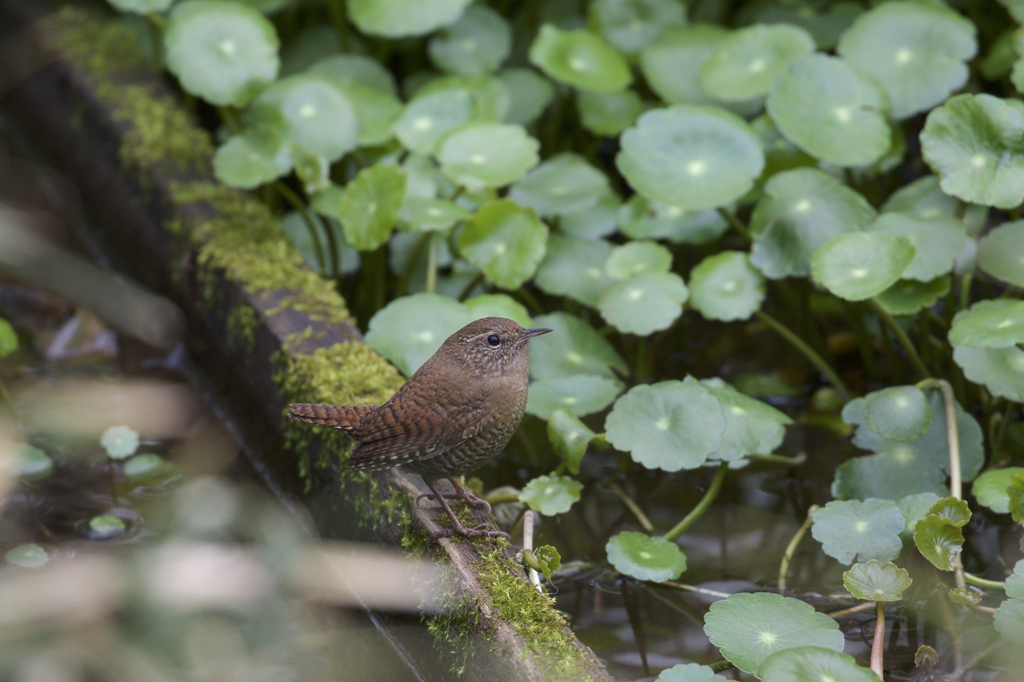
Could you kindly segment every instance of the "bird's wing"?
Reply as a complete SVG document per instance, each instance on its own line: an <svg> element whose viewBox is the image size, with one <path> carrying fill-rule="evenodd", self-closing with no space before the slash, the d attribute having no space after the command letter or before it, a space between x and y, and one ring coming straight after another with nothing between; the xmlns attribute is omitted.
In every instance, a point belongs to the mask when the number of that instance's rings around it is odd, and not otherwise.
<svg viewBox="0 0 1024 682"><path fill-rule="evenodd" d="M419 460L435 457L455 447L480 432L494 417L494 411L486 408L486 396L469 388L452 404L444 405L413 392L400 395L366 416L360 426L359 441L354 448L348 464L351 468L369 468L375 463L393 462L395 466L414 459ZM447 403L452 396L444 396Z"/></svg>

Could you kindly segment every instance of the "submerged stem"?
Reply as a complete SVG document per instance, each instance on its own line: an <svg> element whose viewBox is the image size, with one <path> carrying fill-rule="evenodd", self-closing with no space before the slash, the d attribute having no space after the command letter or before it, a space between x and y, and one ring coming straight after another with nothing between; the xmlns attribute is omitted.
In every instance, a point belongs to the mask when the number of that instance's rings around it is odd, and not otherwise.
<svg viewBox="0 0 1024 682"><path fill-rule="evenodd" d="M815 367L827 377L829 381L840 393L845 403L852 397L852 393L834 369L815 351L797 335L776 319L761 310L755 312L756 316L784 338L809 360Z"/></svg>
<svg viewBox="0 0 1024 682"><path fill-rule="evenodd" d="M876 604L876 624L872 646L870 660L870 669L881 679L883 679L883 654L885 631L885 625L884 602L878 601Z"/></svg>
<svg viewBox="0 0 1024 682"><path fill-rule="evenodd" d="M703 515L713 502L721 490L728 468L728 462L723 462L702 499L686 517L664 535L665 540L673 542L687 530Z"/></svg>
<svg viewBox="0 0 1024 682"><path fill-rule="evenodd" d="M650 520L639 506L622 488L618 483L612 485L612 489L618 496L624 505L633 515L646 532L650 533L654 531L654 527Z"/></svg>
<svg viewBox="0 0 1024 682"><path fill-rule="evenodd" d="M693 592L723 599L728 598L731 594L685 584L672 581L664 581L659 584L677 589Z"/></svg>
<svg viewBox="0 0 1024 682"><path fill-rule="evenodd" d="M781 594L786 588L787 574L792 557L803 536L813 523L813 513L818 510L819 506L815 504L809 508L805 519L801 526L796 532L787 547L780 563L778 583L778 590Z"/></svg>
<svg viewBox="0 0 1024 682"><path fill-rule="evenodd" d="M873 300L868 302L872 308L893 332L897 340L907 353L910 360L920 375L922 379L926 379L930 377L930 373L924 364L912 342L903 329L892 315L882 306Z"/></svg>

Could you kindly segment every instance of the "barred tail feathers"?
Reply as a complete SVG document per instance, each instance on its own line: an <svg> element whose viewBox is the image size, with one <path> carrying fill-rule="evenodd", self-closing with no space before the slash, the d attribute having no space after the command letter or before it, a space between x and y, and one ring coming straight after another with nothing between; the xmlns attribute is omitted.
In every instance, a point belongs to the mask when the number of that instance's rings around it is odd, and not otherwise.
<svg viewBox="0 0 1024 682"><path fill-rule="evenodd" d="M353 435L357 434L362 417L376 409L376 406L369 405L351 406L340 406L317 404L290 404L289 418L305 423L328 426L334 428L343 430Z"/></svg>

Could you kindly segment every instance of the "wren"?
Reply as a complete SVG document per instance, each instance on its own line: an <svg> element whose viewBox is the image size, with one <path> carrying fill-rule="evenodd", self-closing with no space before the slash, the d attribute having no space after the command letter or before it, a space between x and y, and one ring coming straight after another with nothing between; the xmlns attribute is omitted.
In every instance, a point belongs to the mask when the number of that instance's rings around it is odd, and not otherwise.
<svg viewBox="0 0 1024 682"><path fill-rule="evenodd" d="M466 490L457 478L484 465L504 448L523 418L528 396L528 353L531 338L553 331L549 329L526 329L508 318L488 317L473 322L451 335L384 405L335 406L315 404L291 404L289 418L343 430L356 441L346 467L361 470L381 470L401 466L406 471L420 475L448 515L453 528L432 533L430 541L458 534L468 537L509 537L505 533L480 526L468 528L461 523L444 499L459 499L491 511L488 503ZM448 477L457 492L445 494L438 492L437 481Z"/></svg>

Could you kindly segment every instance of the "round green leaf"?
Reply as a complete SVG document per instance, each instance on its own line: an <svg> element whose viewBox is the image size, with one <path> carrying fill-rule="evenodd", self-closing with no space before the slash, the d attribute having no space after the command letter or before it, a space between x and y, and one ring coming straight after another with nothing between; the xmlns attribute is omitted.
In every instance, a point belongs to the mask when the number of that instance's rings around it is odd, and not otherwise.
<svg viewBox="0 0 1024 682"><path fill-rule="evenodd" d="M515 123L526 126L535 121L555 97L555 89L551 81L530 69L524 68L512 68L501 71L498 77L506 87L510 96L510 108L504 120L510 123Z"/></svg>
<svg viewBox="0 0 1024 682"><path fill-rule="evenodd" d="M832 176L817 169L795 169L774 175L765 185L764 192L751 217L751 230L755 236L750 261L769 278L778 279L793 275L806 275L810 273L812 255L828 241L843 234L866 229L876 217L876 212L864 197Z"/></svg>
<svg viewBox="0 0 1024 682"><path fill-rule="evenodd" d="M949 292L951 284L951 277L947 275L925 283L912 280L900 280L873 299L884 307L887 311L895 315L910 315L930 306Z"/></svg>
<svg viewBox="0 0 1024 682"><path fill-rule="evenodd" d="M968 310L957 315L948 336L950 343L979 348L1005 348L1024 343L1024 301L1010 299L981 300Z"/></svg>
<svg viewBox="0 0 1024 682"><path fill-rule="evenodd" d="M915 544L925 558L938 568L945 571L952 571L955 566L955 560L962 548L964 538L961 529L950 520L934 514L930 514L916 524L914 538Z"/></svg>
<svg viewBox="0 0 1024 682"><path fill-rule="evenodd" d="M0 358L6 357L16 350L18 346L18 340L16 331L13 327L7 320L0 318Z"/></svg>
<svg viewBox="0 0 1024 682"><path fill-rule="evenodd" d="M827 242L814 253L811 260L811 272L813 280L841 298L854 301L867 299L884 291L896 282L914 259L915 249L907 238L893 236L883 232L854 232L837 237Z"/></svg>
<svg viewBox="0 0 1024 682"><path fill-rule="evenodd" d="M953 344L953 358L963 371L965 376L972 382L986 386L993 394L1018 402L1024 402L1024 351L1018 347L1000 348L975 348Z"/></svg>
<svg viewBox="0 0 1024 682"><path fill-rule="evenodd" d="M1019 560L1015 565L1012 574L1007 576L1004 587L1007 597L1020 599L1024 597L1024 560Z"/></svg>
<svg viewBox="0 0 1024 682"><path fill-rule="evenodd" d="M412 90L415 97L463 89L470 93L473 103L474 120L489 122L502 122L511 107L511 97L504 82L492 75L467 76L449 75L430 79L416 90L406 85L407 90Z"/></svg>
<svg viewBox="0 0 1024 682"><path fill-rule="evenodd" d="M1010 642L1024 644L1024 599L1007 599L997 608L993 617L993 625L1000 634L1002 638Z"/></svg>
<svg viewBox="0 0 1024 682"><path fill-rule="evenodd" d="M433 154L438 140L451 130L472 120L474 116L474 100L469 90L462 88L454 88L437 92L422 94L410 101L394 126L395 135L405 148L420 154Z"/></svg>
<svg viewBox="0 0 1024 682"><path fill-rule="evenodd" d="M838 53L859 71L877 80L887 92L891 103L891 115L900 120L932 108L966 83L968 78L967 61L974 57L977 49L974 24L954 10L938 4L900 1L882 4L861 15L839 40Z"/></svg>
<svg viewBox="0 0 1024 682"><path fill-rule="evenodd" d="M468 123L450 132L438 145L437 156L442 172L458 184L473 188L505 186L519 179L538 162L539 142L528 135L523 127L515 124L479 123Z"/></svg>
<svg viewBox="0 0 1024 682"><path fill-rule="evenodd" d="M592 307L596 307L600 294L613 280L605 273L604 265L612 251L612 245L604 240L592 240L553 233L548 239L544 261L539 265L534 281L539 288L546 293L558 296L566 296Z"/></svg>
<svg viewBox="0 0 1024 682"><path fill-rule="evenodd" d="M94 538L109 538L120 534L127 528L124 520L115 516L107 514L103 514L90 518L89 527L91 531L90 536Z"/></svg>
<svg viewBox="0 0 1024 682"><path fill-rule="evenodd" d="M110 457L114 459L124 459L134 454L139 445L139 434L133 429L127 426L110 426L102 435L100 443Z"/></svg>
<svg viewBox="0 0 1024 682"><path fill-rule="evenodd" d="M725 425L721 446L708 457L725 461L732 461L753 453L770 454L781 444L785 435L785 426L794 423L787 415L761 401L745 395L720 379L713 378L699 381L718 401L723 410Z"/></svg>
<svg viewBox="0 0 1024 682"><path fill-rule="evenodd" d="M868 426L876 433L889 440L902 441L916 440L926 433L931 421L931 413L926 397L922 391L912 386L900 386L883 389L869 394L865 399L864 414Z"/></svg>
<svg viewBox="0 0 1024 682"><path fill-rule="evenodd" d="M20 477L30 479L42 478L50 473L53 468L53 462L43 450L27 444L21 444L18 448L18 456L12 472Z"/></svg>
<svg viewBox="0 0 1024 682"><path fill-rule="evenodd" d="M49 561L50 557L47 551L39 545L32 543L19 545L7 551L4 556L6 561L11 564L25 568L38 568L44 565Z"/></svg>
<svg viewBox="0 0 1024 682"><path fill-rule="evenodd" d="M330 54L317 60L304 71L309 74L325 77L344 89L352 85L361 85L387 95L396 96L398 93L393 74L377 60L369 56L353 53Z"/></svg>
<svg viewBox="0 0 1024 682"><path fill-rule="evenodd" d="M279 65L278 51L279 41L274 27L259 11L238 3L221 0L185 0L176 5L169 14L164 35L164 58L168 69L178 77L184 89L216 105L243 107L277 76Z"/></svg>
<svg viewBox="0 0 1024 682"><path fill-rule="evenodd" d="M354 106L359 124L358 144L363 147L382 145L392 138L394 125L403 112L404 106L398 98L386 92L357 83L352 83L341 88Z"/></svg>
<svg viewBox="0 0 1024 682"><path fill-rule="evenodd" d="M576 104L583 127L596 135L605 136L615 136L634 124L645 108L643 101L635 91L629 89L618 92L606 93L586 91L581 92L577 95Z"/></svg>
<svg viewBox="0 0 1024 682"><path fill-rule="evenodd" d="M120 11L146 15L147 14L161 13L167 10L175 0L109 0L110 4L116 9Z"/></svg>
<svg viewBox="0 0 1024 682"><path fill-rule="evenodd" d="M647 272L612 284L603 291L598 300L598 308L603 318L622 332L644 336L656 331L669 328L682 314L682 306L689 296L689 292L680 276L671 272Z"/></svg>
<svg viewBox="0 0 1024 682"><path fill-rule="evenodd" d="M214 172L218 180L230 186L242 189L252 189L287 174L291 170L293 162L290 148L281 137L263 129L249 129L241 134L232 136L218 148L213 159Z"/></svg>
<svg viewBox="0 0 1024 682"><path fill-rule="evenodd" d="M850 459L837 468L832 486L832 495L838 499L858 499L873 498L898 499L907 494L947 495L949 491L945 484L947 474L930 461L924 462L930 466L922 469L922 460L928 460L922 453L912 447L899 444L893 451Z"/></svg>
<svg viewBox="0 0 1024 682"><path fill-rule="evenodd" d="M932 175L926 175L892 193L880 209L884 213L894 212L913 215L923 219L930 220L942 217L961 219L967 228L968 234L975 237L986 224L989 210L987 206L967 205L965 211L964 204L955 198L946 194L941 190L939 177Z"/></svg>
<svg viewBox="0 0 1024 682"><path fill-rule="evenodd" d="M379 164L362 169L344 188L333 186L315 196L311 206L321 214L337 218L341 223L344 232L345 242L362 251L372 251L387 242L396 223L404 199L406 175L399 167L388 164Z"/></svg>
<svg viewBox="0 0 1024 682"><path fill-rule="evenodd" d="M468 223L459 236L458 243L462 255L471 263L482 270L489 281L503 288L516 289L532 277L544 256L548 229L537 217L533 210L520 207L510 200L500 199L483 205Z"/></svg>
<svg viewBox="0 0 1024 682"><path fill-rule="evenodd" d="M905 529L899 534L904 546L912 545L914 532L917 522L924 518L939 499L938 494L931 492L925 492L905 496L896 502L905 521Z"/></svg>
<svg viewBox="0 0 1024 682"><path fill-rule="evenodd" d="M566 31L546 22L541 27L529 50L529 61L555 80L580 89L602 92L612 92L624 89L631 83L633 77L624 57L597 35L583 29Z"/></svg>
<svg viewBox="0 0 1024 682"><path fill-rule="evenodd" d="M436 67L445 72L468 75L476 75L496 71L507 57L511 49L512 39L511 27L504 17L489 7L475 5L468 7L457 22L437 32L428 42L428 55Z"/></svg>
<svg viewBox="0 0 1024 682"><path fill-rule="evenodd" d="M486 317L501 317L511 319L515 321L525 328L532 328L533 320L524 306L506 294L497 293L480 295L467 299L464 303L476 320Z"/></svg>
<svg viewBox="0 0 1024 682"><path fill-rule="evenodd" d="M472 0L431 0L427 3L420 0L350 0L346 3L349 17L359 30L365 34L395 38L423 35L457 21Z"/></svg>
<svg viewBox="0 0 1024 682"><path fill-rule="evenodd" d="M895 502L889 500L869 499L864 501L832 501L813 514L812 536L821 543L826 554L845 564L852 564L854 560L865 561L871 560L890 561L898 555L903 546L898 535L904 530L905 522Z"/></svg>
<svg viewBox="0 0 1024 682"><path fill-rule="evenodd" d="M448 200L425 198L410 195L408 177L406 195L398 214L399 226L414 231L439 231L448 229L458 222L468 220L472 215L469 211Z"/></svg>
<svg viewBox="0 0 1024 682"><path fill-rule="evenodd" d="M552 516L566 512L570 509L573 503L579 500L583 484L567 476L550 475L536 477L525 486L519 496L520 501L527 503L531 509L548 516Z"/></svg>
<svg viewBox="0 0 1024 682"><path fill-rule="evenodd" d="M747 123L738 117L721 109L688 105L676 105L668 108L651 110L640 116L636 126L625 131L620 138L621 149L616 158L618 168L634 188L648 198L690 210L699 210L721 206L739 198L750 189L763 168L764 158L759 139Z"/></svg>
<svg viewBox="0 0 1024 682"><path fill-rule="evenodd" d="M848 28L855 18L864 12L864 7L856 2L844 0L838 2L811 6L780 4L745 6L755 10L752 18L761 23L788 23L805 29L813 36L819 49L824 51L833 50L841 34Z"/></svg>
<svg viewBox="0 0 1024 682"><path fill-rule="evenodd" d="M618 219L622 233L634 239L664 239L674 243L703 244L718 238L728 230L729 226L723 217L714 209L696 212L691 212L681 207L657 202L652 202L637 193L619 209Z"/></svg>
<svg viewBox="0 0 1024 682"><path fill-rule="evenodd" d="M665 247L650 241L637 240L613 248L610 253L605 264L605 270L609 276L616 280L624 280L646 272L662 273L671 271L672 259L672 253Z"/></svg>
<svg viewBox="0 0 1024 682"><path fill-rule="evenodd" d="M550 157L516 182L509 190L508 198L523 206L533 208L541 217L581 211L591 207L610 192L608 180L604 173L590 165L584 157L572 152L564 152Z"/></svg>
<svg viewBox="0 0 1024 682"><path fill-rule="evenodd" d="M590 24L613 46L624 53L634 54L655 39L669 26L685 24L684 5L674 0L595 0L588 5Z"/></svg>
<svg viewBox="0 0 1024 682"><path fill-rule="evenodd" d="M686 557L676 544L661 537L653 537L641 532L625 531L612 536L606 544L606 550L609 562L621 573L642 580L657 582L677 579L686 569Z"/></svg>
<svg viewBox="0 0 1024 682"><path fill-rule="evenodd" d="M951 521L957 528L961 528L969 522L971 516L971 512L966 501L951 497L947 497L936 501L929 510L929 514L934 514Z"/></svg>
<svg viewBox="0 0 1024 682"><path fill-rule="evenodd" d="M907 571L891 563L882 563L876 560L872 560L865 563L857 563L843 574L843 582L845 587L855 598L878 602L897 601L902 598L902 592L910 587L912 581Z"/></svg>
<svg viewBox="0 0 1024 682"><path fill-rule="evenodd" d="M564 214L559 218L559 229L565 234L590 240L596 240L614 233L618 224L618 213L622 202L615 193L610 191L598 199L592 207L578 211Z"/></svg>
<svg viewBox="0 0 1024 682"><path fill-rule="evenodd" d="M678 664L661 672L654 682L726 682L726 678L715 674L713 669L708 666L693 663L687 664Z"/></svg>
<svg viewBox="0 0 1024 682"><path fill-rule="evenodd" d="M967 202L1006 208L1018 206L1024 199L1024 140L1018 133L1024 126L1024 104L1014 100L1003 100L986 94L953 96L929 113L920 136L922 152L925 161L939 177L942 190Z"/></svg>
<svg viewBox="0 0 1024 682"><path fill-rule="evenodd" d="M584 375L600 376L615 379L615 370L625 375L629 372L628 366L609 341L602 336L583 320L563 312L535 317L534 324L541 328L551 328L554 336L560 341L556 344L539 344L531 349L530 362L531 375L539 380Z"/></svg>
<svg viewBox="0 0 1024 682"><path fill-rule="evenodd" d="M978 267L988 275L1018 287L1024 287L1024 221L1015 221L1002 224L989 232L978 244Z"/></svg>
<svg viewBox="0 0 1024 682"><path fill-rule="evenodd" d="M829 649L815 646L797 646L776 653L766 659L756 673L763 682L821 682L825 680L832 682L880 682L879 677L869 669L858 666L852 656Z"/></svg>
<svg viewBox="0 0 1024 682"><path fill-rule="evenodd" d="M549 439L554 449L562 459L570 473L578 475L581 460L585 454L589 444L596 434L581 421L565 410L557 409L550 413L548 420L547 431Z"/></svg>
<svg viewBox="0 0 1024 682"><path fill-rule="evenodd" d="M326 78L308 75L296 75L274 82L253 101L247 113L250 119L259 126L267 128L283 136L286 140L297 144L310 153L322 155L330 161L337 160L345 153L355 148L358 142L359 126L355 108L343 91Z"/></svg>
<svg viewBox="0 0 1024 682"><path fill-rule="evenodd" d="M952 218L938 217L930 219L924 219L912 215L895 212L888 212L882 214L869 229L908 239L915 248L914 258L901 277L907 279L928 282L951 271L956 260L963 248L966 237L966 227L962 221Z"/></svg>
<svg viewBox="0 0 1024 682"><path fill-rule="evenodd" d="M1017 523L1024 523L1024 475L1016 474L1010 477L1010 483L1007 489L1009 500L1009 508L1013 521Z"/></svg>
<svg viewBox="0 0 1024 682"><path fill-rule="evenodd" d="M877 161L890 149L892 134L886 119L887 103L885 95L875 83L838 58L815 54L796 61L772 83L766 102L767 110L781 133L789 140L815 158L840 166L864 166Z"/></svg>
<svg viewBox="0 0 1024 682"><path fill-rule="evenodd" d="M705 631L712 643L719 647L722 655L743 671L755 674L766 659L776 652L797 647L821 647L841 653L845 641L837 622L823 613L816 612L813 606L802 601L772 593L753 593L738 593L713 603L705 617Z"/></svg>
<svg viewBox="0 0 1024 682"><path fill-rule="evenodd" d="M1007 492L1011 477L1018 474L1024 474L1024 467L1007 467L987 471L979 475L973 483L971 491L978 503L997 513L1004 514L1009 513L1009 496Z"/></svg>
<svg viewBox="0 0 1024 682"><path fill-rule="evenodd" d="M534 380L530 385L526 409L528 413L543 419L548 419L555 410L563 410L573 416L582 416L603 410L613 402L621 389L619 382L611 378L589 375L574 376Z"/></svg>
<svg viewBox="0 0 1024 682"><path fill-rule="evenodd" d="M336 220L326 220L316 214L311 215L323 250L328 247L327 230L331 231L334 237L340 274L351 274L359 270L360 264L359 251L346 243L340 226ZM299 211L292 211L281 218L282 231L310 267L320 270L321 264L306 219ZM329 254L324 254L329 261Z"/></svg>
<svg viewBox="0 0 1024 682"><path fill-rule="evenodd" d="M143 453L132 457L125 462L123 466L124 473L130 478L144 478L155 474L164 469L167 463L163 458L158 455L151 453Z"/></svg>
<svg viewBox="0 0 1024 682"><path fill-rule="evenodd" d="M746 320L760 308L765 296L764 278L751 264L747 254L739 251L723 251L705 259L691 271L689 287L691 292L690 305L708 319L724 321Z"/></svg>
<svg viewBox="0 0 1024 682"><path fill-rule="evenodd" d="M395 299L372 317L365 338L366 342L393 362L404 375L409 376L431 357L449 336L475 319L466 306L451 298L434 294L424 293Z"/></svg>
<svg viewBox="0 0 1024 682"><path fill-rule="evenodd" d="M631 452L633 459L647 468L674 471L699 467L721 445L725 424L724 413L717 399L705 388L695 381L690 380L686 382L666 381L651 385L638 385L617 400L613 409L606 419L606 438L618 450Z"/></svg>
<svg viewBox="0 0 1024 682"><path fill-rule="evenodd" d="M707 104L713 101L700 86L699 77L703 66L721 43L730 33L720 26L711 24L695 24L690 26L668 29L654 42L643 49L640 55L640 66L645 79L655 93L669 104Z"/></svg>
<svg viewBox="0 0 1024 682"><path fill-rule="evenodd" d="M765 94L774 79L796 60L815 52L814 39L804 30L795 26L784 24L771 25L757 24L734 32L721 41L702 68L700 74L700 83L705 92L718 99L725 101L746 101Z"/></svg>

